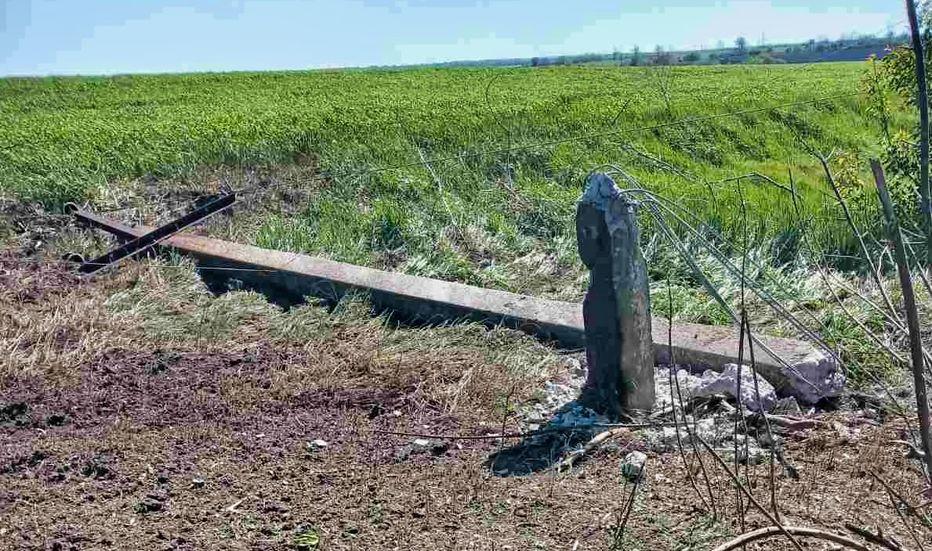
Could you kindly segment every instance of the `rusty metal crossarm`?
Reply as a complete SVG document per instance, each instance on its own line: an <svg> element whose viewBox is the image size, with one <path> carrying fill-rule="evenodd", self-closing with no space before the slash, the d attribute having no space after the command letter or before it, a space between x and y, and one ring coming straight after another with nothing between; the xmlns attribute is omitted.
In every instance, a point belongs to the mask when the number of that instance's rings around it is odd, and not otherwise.
<svg viewBox="0 0 932 551"><path fill-rule="evenodd" d="M127 228L123 231L113 232L119 237L130 240L119 247L99 257L81 264L78 271L83 274L92 274L115 264L128 257L138 254L147 250L182 230L232 206L236 201L235 193L230 193L219 197L166 224L159 227L141 236L137 236ZM78 219L95 226L102 227L105 219L94 214L84 211L76 211L75 214ZM112 227L112 223L108 222L107 226Z"/></svg>

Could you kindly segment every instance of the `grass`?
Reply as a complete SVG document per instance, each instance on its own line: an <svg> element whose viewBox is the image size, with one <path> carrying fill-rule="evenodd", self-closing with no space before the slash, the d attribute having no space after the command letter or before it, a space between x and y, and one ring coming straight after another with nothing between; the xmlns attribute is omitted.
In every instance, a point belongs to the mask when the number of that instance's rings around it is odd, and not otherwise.
<svg viewBox="0 0 932 551"><path fill-rule="evenodd" d="M226 186L248 190L233 219L212 222L211 235L277 249L304 252L375 267L567 300L580 300L588 280L575 248L574 206L587 172L607 163L619 166L645 186L693 212L726 255L738 255L746 246L765 269L756 277L784 299L813 307L829 334L850 343L865 360L874 353L855 328L822 300L826 291L797 260L819 260L825 252L840 257L855 252L851 235L826 192L822 171L801 141L825 152L839 150L839 177L848 192L868 196L865 160L877 147L879 129L858 93L864 63L831 63L802 66L724 66L664 68L560 67L530 69L438 69L0 79L0 194L55 209L70 200L89 201L101 209L134 206L136 219L149 220L164 210L184 208L192 195ZM719 325L729 321L682 261L658 238L654 221L643 216L642 234L652 274L655 312L666 312L666 278L672 279L677 318ZM739 301L740 289L707 254L699 261L730 303ZM219 315L215 326L191 321L164 328L182 335L228 331L236 322ZM802 202L802 216L795 214L789 193L760 179L728 180L756 172L788 185L790 170ZM771 332L792 332L758 304L762 324ZM866 227L876 216L867 200L855 213ZM894 109L892 125L903 128L911 119L904 108ZM800 232L806 231L814 251L801 248ZM853 308L873 327L869 310Z"/></svg>
<svg viewBox="0 0 932 551"><path fill-rule="evenodd" d="M123 206L118 190L125 181L152 176L166 192L179 180L196 178L202 167L230 166L263 167L306 165L309 193L284 213L273 207L253 240L261 246L327 255L345 261L520 291L522 274L508 263L538 252L547 255L557 272L574 264L573 206L588 171L607 162L619 165L650 189L668 195L729 236L741 234L736 183L720 181L756 171L784 182L793 169L807 214L816 218L811 237L824 250L851 251L850 231L827 210L821 171L799 144L801 138L822 150L873 151L879 131L856 93L865 64L841 63L786 67L740 66L661 68L569 67L528 69L441 69L210 74L0 80L0 179L0 191L55 208L70 200L88 200L102 207ZM755 236L763 240L791 238L799 223L786 193L758 180L742 182ZM799 102L815 102L778 111L765 108ZM897 111L894 126L908 117ZM686 124L668 125L682 119L698 119Z"/></svg>
<svg viewBox="0 0 932 551"><path fill-rule="evenodd" d="M386 71L337 71L18 79L0 80L0 187L22 198L55 207L71 200L104 201L115 181L152 174L157 177L183 176L204 165L260 166L309 162L320 172L322 189L301 218L271 219L260 239L264 245L328 253L349 261L372 262L382 251L404 248L413 271L443 267L440 276L463 277L469 270L451 258L464 256L455 243L446 246L440 228L469 229L489 249L527 250L529 242L565 239L572 206L587 170L607 162L619 164L654 190L668 193L729 230L737 198L728 195L711 205L703 180L717 180L754 171L785 180L787 167L795 167L809 205L822 201L807 185L821 177L795 140L802 135L824 149L862 150L872 148L877 133L855 95L863 63L781 67L701 67L657 68L572 67L529 69L429 69ZM769 235L785 231L794 223L789 207L769 186L754 185L746 191L754 210L769 213L763 222ZM760 111L649 129L677 120L825 98L833 99L779 111ZM591 134L595 137L543 146L532 144ZM685 181L664 166L677 166L700 181ZM423 167L422 158L457 158ZM826 227L824 235L841 239L840 227ZM716 184L723 193L735 185ZM399 170L370 171L401 165Z"/></svg>

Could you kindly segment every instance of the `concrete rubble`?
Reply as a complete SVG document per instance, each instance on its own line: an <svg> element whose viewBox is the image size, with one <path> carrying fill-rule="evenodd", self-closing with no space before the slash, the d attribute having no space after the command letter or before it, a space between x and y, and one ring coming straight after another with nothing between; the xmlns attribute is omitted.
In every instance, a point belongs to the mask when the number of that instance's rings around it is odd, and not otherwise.
<svg viewBox="0 0 932 551"><path fill-rule="evenodd" d="M740 389L738 384L739 378L739 370L737 364L727 364L721 372L707 370L699 377L690 374L684 369L677 370L676 376L680 383L680 391L683 395L683 400L718 395L726 395L737 399L740 391L740 403L749 410L755 412L772 410L777 401L776 392L772 385L758 374L755 387L755 378L751 369L745 365L740 371ZM670 394L668 388L666 393L669 398Z"/></svg>
<svg viewBox="0 0 932 551"><path fill-rule="evenodd" d="M691 413L679 418L680 426L661 426L637 431L644 449L657 453L675 452L680 445L692 449L692 438L702 439L726 458L734 458L736 442L739 461L755 464L765 460L769 453L754 436L734 434L734 407L725 405L717 410L694 419ZM525 429L531 431L555 428L589 428L593 434L606 430L612 421L575 401L586 380L585 358L568 357L563 361L566 369L559 381L547 381L538 401L527 406L521 413ZM728 365L722 373L709 370L699 375L691 374L685 369L677 369L676 376L685 403L693 403L696 399L721 397L736 402L738 373L737 365ZM741 369L741 402L746 410L800 414L800 406L794 397L779 399L771 384L759 376L755 390L753 374L748 366ZM654 413L669 421L675 392L671 395L671 379L669 370L664 367L655 367L655 400Z"/></svg>
<svg viewBox="0 0 932 551"><path fill-rule="evenodd" d="M814 404L824 398L830 398L839 396L843 393L845 385L845 376L838 368L837 362L833 359L818 351L814 351L801 360L792 364L790 369L783 368L783 372L786 378L785 384L792 389L791 394L806 404Z"/></svg>
<svg viewBox="0 0 932 551"><path fill-rule="evenodd" d="M576 423L599 418L606 422L605 418L594 414L574 402L588 377L584 358L568 357L564 359L565 372L559 380L545 382L540 398L523 411L523 419L529 423L545 423L557 418L566 423ZM707 370L698 376L683 368L677 369L676 376L684 402L697 398L725 395L734 399L738 391L738 370L736 365L730 364L721 372ZM746 409L755 412L762 410L769 412L778 405L789 410L799 410L798 402L792 397L780 399L772 385L762 377L758 376L756 389L753 373L749 367L744 366L741 371L741 401ZM669 409L672 404L671 398L676 396L675 391L671 393L671 382L668 368L655 366L655 399L654 412ZM758 391L760 399L758 404Z"/></svg>

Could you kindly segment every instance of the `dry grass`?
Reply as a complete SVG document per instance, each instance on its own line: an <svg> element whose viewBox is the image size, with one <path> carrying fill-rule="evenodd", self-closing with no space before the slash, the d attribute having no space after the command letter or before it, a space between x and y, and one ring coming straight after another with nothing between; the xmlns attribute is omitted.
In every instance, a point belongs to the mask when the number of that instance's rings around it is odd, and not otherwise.
<svg viewBox="0 0 932 551"><path fill-rule="evenodd" d="M424 328L397 327L380 317L373 317L363 296L347 299L332 310L313 304L282 310L254 292L234 292L215 297L208 291L188 262L153 260L123 265L117 271L88 280L72 276L66 264L30 261L8 254L0 258L3 282L0 298L0 377L27 375L72 381L79 366L92 364L113 350L139 352L155 350L208 353L251 350L264 346L296 347L313 360L298 373L284 374L281 387L306 388L311 380L315 386L341 386L357 377L378 378L395 387L416 386L423 399L452 412L495 404L497 395L515 387L521 389L516 396L526 398L559 359L550 349L521 334L505 330L488 331L477 325Z"/></svg>

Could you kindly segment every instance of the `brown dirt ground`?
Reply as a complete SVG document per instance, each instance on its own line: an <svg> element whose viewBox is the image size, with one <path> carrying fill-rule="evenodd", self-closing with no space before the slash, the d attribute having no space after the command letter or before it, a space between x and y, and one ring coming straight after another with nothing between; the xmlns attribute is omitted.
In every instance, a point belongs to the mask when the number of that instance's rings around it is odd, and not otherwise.
<svg viewBox="0 0 932 551"><path fill-rule="evenodd" d="M0 549L311 549L311 534L318 535L320 549L610 549L610 533L629 491L618 466L627 450L643 447L636 435L606 445L567 475L549 470L526 476L495 476L484 463L501 446L497 440L434 441L426 450L413 445L414 437L383 434L379 430L472 435L498 431L502 422L495 399L517 387L516 401L530 398L536 379L500 376L486 354L434 347L432 340L388 360L365 323L331 333L312 347L255 337L246 345L235 339L204 349L187 343L119 339L98 341L73 364L51 370L42 365L0 371ZM787 442L787 456L800 469L799 481L779 475L777 493L784 523L844 531L844 521L883 531L910 549L932 546L932 530L908 511L896 512L886 492L868 473L878 473L911 504L923 503L921 477L893 440L902 438L898 421L876 426L854 413L823 414L824 426L797 434ZM620 549L709 549L742 530L734 506L735 492L708 456L720 522L699 509L678 454L649 454L648 476L640 488ZM42 307L57 300L74 301L72 285L84 293L147 284L145 279L128 283L115 274L79 283L61 266L12 262L20 253L7 252L0 263L4 335L15 335L14 319L23 327L46 315L53 335L59 310ZM757 499L768 502L767 465L749 469ZM81 340L68 334L53 342L57 359ZM465 407L453 407L442 398L447 388L462 388ZM777 538L748 549L791 549L788 543ZM753 511L747 514L747 529L768 525L765 518ZM471 387L484 376L492 390ZM310 444L319 438L329 443L321 449ZM829 549L812 542L807 549Z"/></svg>

